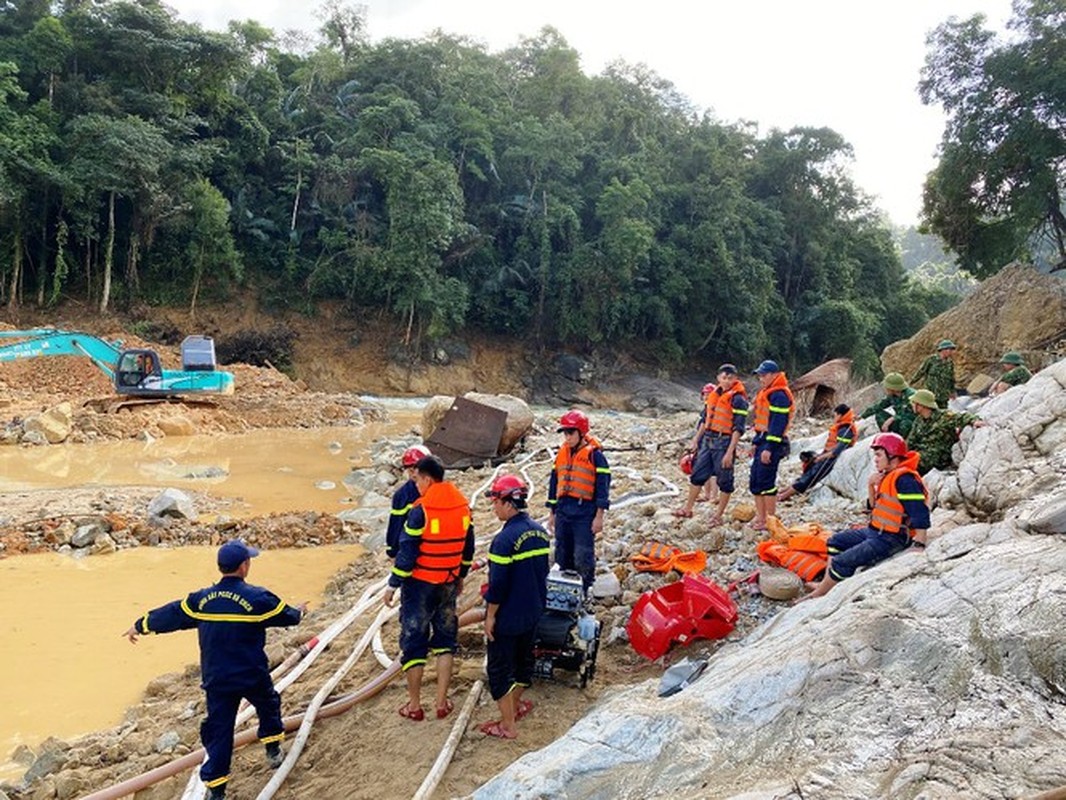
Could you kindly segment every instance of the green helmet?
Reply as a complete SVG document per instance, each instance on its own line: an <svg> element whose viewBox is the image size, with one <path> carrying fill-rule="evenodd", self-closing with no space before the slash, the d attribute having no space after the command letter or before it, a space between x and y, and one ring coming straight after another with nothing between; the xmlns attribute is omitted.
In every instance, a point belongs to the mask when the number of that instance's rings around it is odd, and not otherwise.
<svg viewBox="0 0 1066 800"><path fill-rule="evenodd" d="M939 409L936 398L933 392L927 389L919 389L914 393L910 399L911 403L935 410Z"/></svg>
<svg viewBox="0 0 1066 800"><path fill-rule="evenodd" d="M903 375L897 372L890 372L885 375L883 380L882 385L885 390L899 391L903 391L907 389L908 385Z"/></svg>
<svg viewBox="0 0 1066 800"><path fill-rule="evenodd" d="M1020 354L1015 351L1009 351L1004 354L1000 360L1000 364L1006 364L1014 366L1020 366L1024 363Z"/></svg>
<svg viewBox="0 0 1066 800"><path fill-rule="evenodd" d="M957 349L956 344L949 339L944 338L937 345L936 349L938 352L942 350L949 349Z"/></svg>

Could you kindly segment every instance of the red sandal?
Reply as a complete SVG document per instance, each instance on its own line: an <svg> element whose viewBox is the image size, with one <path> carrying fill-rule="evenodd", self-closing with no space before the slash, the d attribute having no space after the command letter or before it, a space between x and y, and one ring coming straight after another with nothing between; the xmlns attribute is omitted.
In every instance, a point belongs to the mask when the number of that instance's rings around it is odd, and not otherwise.
<svg viewBox="0 0 1066 800"><path fill-rule="evenodd" d="M454 710L454 706L451 700L446 700L445 705L436 709L436 715L437 719L444 719Z"/></svg>
<svg viewBox="0 0 1066 800"><path fill-rule="evenodd" d="M517 734L508 733L502 726L500 721L490 721L479 726L479 731L489 736L510 740L517 738Z"/></svg>
<svg viewBox="0 0 1066 800"><path fill-rule="evenodd" d="M398 709L399 715L412 721L423 721L425 717L424 710L420 707L414 710L410 708L408 703L406 703Z"/></svg>
<svg viewBox="0 0 1066 800"><path fill-rule="evenodd" d="M533 702L529 700L519 700L516 706L515 715L515 719L519 720L531 712L534 706Z"/></svg>

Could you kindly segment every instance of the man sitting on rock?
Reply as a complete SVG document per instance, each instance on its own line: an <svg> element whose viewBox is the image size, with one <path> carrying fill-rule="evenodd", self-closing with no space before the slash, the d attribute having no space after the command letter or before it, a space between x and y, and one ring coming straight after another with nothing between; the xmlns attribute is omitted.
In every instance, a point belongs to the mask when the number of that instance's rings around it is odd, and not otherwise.
<svg viewBox="0 0 1066 800"><path fill-rule="evenodd" d="M830 560L822 580L816 584L807 584L812 590L803 600L825 595L839 582L852 576L861 567L870 567L911 546L924 547L930 520L927 498L928 492L917 471L919 454L908 450L904 439L895 433L883 433L876 436L871 447L878 484L872 505L870 521L866 527L845 530L832 534L827 543Z"/></svg>
<svg viewBox="0 0 1066 800"><path fill-rule="evenodd" d="M1020 353L1013 351L1007 351L1000 360L1000 364L1004 371L1000 378L989 388L989 395L994 396L1002 393L1015 386L1024 384L1032 377L1032 373L1026 367Z"/></svg>
<svg viewBox="0 0 1066 800"><path fill-rule="evenodd" d="M887 373L881 382L886 394L882 399L864 409L859 416L860 420L873 416L880 432L897 432L906 439L915 417L909 401L914 392L908 385L903 375L897 372Z"/></svg>
<svg viewBox="0 0 1066 800"><path fill-rule="evenodd" d="M831 472L839 455L854 444L857 438L857 430L852 409L847 404L839 404L834 410L834 421L830 426L828 436L822 452L816 455L812 455L803 472L795 482L783 490L779 497L779 501L784 501L796 494L804 494Z"/></svg>
<svg viewBox="0 0 1066 800"><path fill-rule="evenodd" d="M973 414L954 412L940 409L932 392L926 389L915 391L911 399L912 406L917 417L906 442L908 446L920 454L919 473L924 475L933 469L945 469L953 466L952 455L952 447L958 439L959 433L965 426L983 427L986 423Z"/></svg>

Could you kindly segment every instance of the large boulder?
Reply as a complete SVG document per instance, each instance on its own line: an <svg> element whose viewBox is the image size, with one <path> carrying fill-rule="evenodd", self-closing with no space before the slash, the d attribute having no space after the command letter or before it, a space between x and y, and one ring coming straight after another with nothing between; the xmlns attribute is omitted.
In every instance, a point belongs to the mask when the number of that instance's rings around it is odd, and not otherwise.
<svg viewBox="0 0 1066 800"><path fill-rule="evenodd" d="M504 394L485 394L474 392L467 392L463 397L468 400L507 412L505 427L500 438L497 453L503 455L509 453L520 440L529 433L533 425L534 416L527 403L519 398ZM422 420L423 437L427 438L432 434L453 404L455 397L438 395L430 398L423 411Z"/></svg>
<svg viewBox="0 0 1066 800"><path fill-rule="evenodd" d="M63 402L39 414L28 416L23 423L24 434L38 435L50 444L56 444L65 441L70 434L72 427L72 409L70 402Z"/></svg>
<svg viewBox="0 0 1066 800"><path fill-rule="evenodd" d="M1066 284L1058 277L1041 273L1031 267L1013 264L986 280L960 304L936 317L911 338L892 344L885 348L881 360L885 372L897 371L909 378L925 357L932 353L938 341L947 337L960 346L955 356L957 384L964 386L978 373L1001 374L997 366L1001 355L1008 350L1020 351L1033 371L1046 366L1043 353L1047 346L1060 340L1066 332Z"/></svg>

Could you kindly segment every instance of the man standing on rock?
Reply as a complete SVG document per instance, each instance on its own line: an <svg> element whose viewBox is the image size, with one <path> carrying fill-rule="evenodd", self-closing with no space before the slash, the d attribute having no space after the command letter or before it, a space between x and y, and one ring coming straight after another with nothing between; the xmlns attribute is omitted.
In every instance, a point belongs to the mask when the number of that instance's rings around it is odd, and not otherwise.
<svg viewBox="0 0 1066 800"><path fill-rule="evenodd" d="M590 425L588 417L581 411L571 410L561 416L557 430L564 435L549 481L547 505L550 511L549 526L555 537L555 561L563 570L575 570L581 575L585 592L589 589L595 579L595 536L602 531L605 512L609 507L611 469L598 441L589 435Z"/></svg>
<svg viewBox="0 0 1066 800"><path fill-rule="evenodd" d="M928 492L917 472L919 454L908 450L904 439L894 432L876 435L871 446L878 484L872 505L870 524L864 528L854 528L834 533L827 542L830 560L822 580L811 587L811 593L799 600L805 600L825 595L839 582L852 576L861 567L870 567L911 546L924 547L930 520L927 498Z"/></svg>
<svg viewBox="0 0 1066 800"><path fill-rule="evenodd" d="M123 634L135 645L140 635L164 633L197 627L201 654L201 682L206 694L207 714L201 726L201 739L208 757L200 768L200 777L209 791L208 800L219 800L224 797L230 771L235 723L240 701L246 698L255 708L259 719L258 738L265 746L267 759L272 767L280 767L283 757L280 744L284 737L280 698L273 685L264 648L266 627L297 625L306 611L307 604L289 606L268 590L245 582L252 559L259 551L238 540L231 540L218 549L217 562L222 578L218 583L146 613Z"/></svg>
<svg viewBox="0 0 1066 800"><path fill-rule="evenodd" d="M750 474L749 487L754 499L756 514L750 525L753 530L767 530L767 518L776 514L777 489L776 484L779 462L789 452L788 431L794 409L794 400L785 375L774 360L765 360L754 370L760 381L760 389L754 401L754 424L755 436L753 440L755 447Z"/></svg>
<svg viewBox="0 0 1066 800"><path fill-rule="evenodd" d="M406 677L408 700L399 710L400 715L415 722L425 719L420 697L423 672L429 653L437 656L436 718L444 718L454 709L448 695L457 643L458 620L456 613L457 598L472 563L475 544L469 503L453 483L444 480L445 468L437 457L427 456L416 462L414 480L421 496L408 513L384 599L385 605L392 606L396 588L401 588L400 607L400 643L402 667Z"/></svg>
<svg viewBox="0 0 1066 800"><path fill-rule="evenodd" d="M956 398L956 387L955 366L953 360L957 347L950 339L943 339L938 343L935 354L928 356L919 367L910 380L911 386L915 386L919 383L924 381L924 387L933 393L939 406L946 409L950 399Z"/></svg>
<svg viewBox="0 0 1066 800"><path fill-rule="evenodd" d="M915 392L911 399L912 406L917 416L907 440L908 447L920 454L919 472L922 476L933 469L945 469L952 467L952 448L958 439L961 429L969 425L982 428L986 423L974 414L954 412L940 409L931 390L923 389Z"/></svg>
<svg viewBox="0 0 1066 800"><path fill-rule="evenodd" d="M484 625L487 641L487 672L490 691L500 710L501 719L478 726L484 734L511 740L517 736L516 721L532 710L532 703L522 699L522 692L531 685L534 667L534 635L546 604L550 543L548 533L525 511L529 487L515 475L500 475L486 494L492 501L493 513L505 524L491 542L489 554L489 578L485 598L487 609Z"/></svg>
<svg viewBox="0 0 1066 800"><path fill-rule="evenodd" d="M386 533L386 555L391 559L395 559L400 539L409 512L420 496L414 478L416 473L415 466L419 460L430 455L430 450L422 445L415 445L406 449L402 456L402 467L408 479L393 493L390 515Z"/></svg>
<svg viewBox="0 0 1066 800"><path fill-rule="evenodd" d="M861 420L873 415L879 431L897 433L906 439L915 418L910 402L914 390L909 387L903 375L897 372L890 372L883 378L882 385L885 391L885 397L863 410L860 415Z"/></svg>

